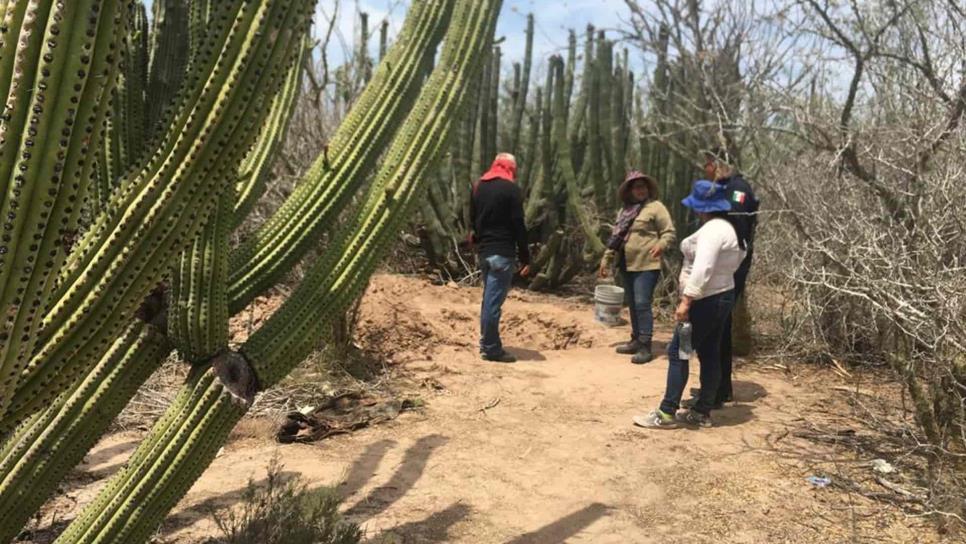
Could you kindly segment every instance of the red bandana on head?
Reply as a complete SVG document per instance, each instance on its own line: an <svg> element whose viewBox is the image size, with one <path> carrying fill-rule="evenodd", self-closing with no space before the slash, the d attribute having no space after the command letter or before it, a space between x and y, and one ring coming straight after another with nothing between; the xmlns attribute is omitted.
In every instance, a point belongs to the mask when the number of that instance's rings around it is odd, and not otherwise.
<svg viewBox="0 0 966 544"><path fill-rule="evenodd" d="M490 181L494 179L504 179L508 181L515 182L516 166L515 161L506 157L498 156L493 162L489 170L481 176L480 181Z"/></svg>

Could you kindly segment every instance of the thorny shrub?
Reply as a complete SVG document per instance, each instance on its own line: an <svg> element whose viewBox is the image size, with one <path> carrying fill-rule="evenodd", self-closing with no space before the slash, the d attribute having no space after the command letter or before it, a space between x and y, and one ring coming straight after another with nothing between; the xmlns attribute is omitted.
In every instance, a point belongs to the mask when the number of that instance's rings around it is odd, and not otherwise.
<svg viewBox="0 0 966 544"><path fill-rule="evenodd" d="M343 520L339 510L341 500L335 490L330 488L310 489L297 477L287 479L276 456L268 465L267 478L262 485L250 480L242 496L241 504L212 514L212 518L222 534L219 538L210 540L209 544L359 544L363 534L356 525Z"/></svg>

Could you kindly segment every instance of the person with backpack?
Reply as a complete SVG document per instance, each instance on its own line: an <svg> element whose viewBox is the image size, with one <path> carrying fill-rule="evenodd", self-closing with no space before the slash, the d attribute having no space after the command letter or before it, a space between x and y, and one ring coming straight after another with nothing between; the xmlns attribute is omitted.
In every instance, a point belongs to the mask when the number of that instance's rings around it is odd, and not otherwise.
<svg viewBox="0 0 966 544"><path fill-rule="evenodd" d="M653 293L660 277L662 253L675 241L675 229L668 210L659 200L657 182L649 176L638 171L630 171L618 190L618 197L623 206L618 215L607 243L607 249L600 264L599 278L607 278L616 263L621 275L625 291L625 301L630 310L631 338L629 342L620 345L615 349L619 354L632 355L631 362L635 364L645 364L653 359L652 341L654 322L652 307Z"/></svg>
<svg viewBox="0 0 966 544"><path fill-rule="evenodd" d="M477 248L482 282L484 288L481 307L481 325L480 352L483 360L496 362L511 363L516 361L515 357L504 349L500 336L500 321L502 314L502 306L506 298L519 262L521 276L526 277L530 274L530 256L524 215L522 190L515 184L516 160L511 153L499 153L490 168L473 186L470 209L472 226L471 241Z"/></svg>
<svg viewBox="0 0 966 544"><path fill-rule="evenodd" d="M700 180L694 183L691 193L681 202L698 217L701 227L693 234L682 241L680 247L683 257L683 263L679 279L680 302L673 316L679 324L690 323L690 343L699 360L701 389L699 396L689 411L677 414L689 376L689 360L680 353L682 345L682 325L677 327L668 348L669 363L665 396L659 407L645 416L634 416L635 425L650 428L675 428L682 424L709 428L712 424L710 413L714 405L722 376L721 359L721 338L728 318L734 306L735 274L746 255L747 241L733 217L725 186L708 180Z"/></svg>

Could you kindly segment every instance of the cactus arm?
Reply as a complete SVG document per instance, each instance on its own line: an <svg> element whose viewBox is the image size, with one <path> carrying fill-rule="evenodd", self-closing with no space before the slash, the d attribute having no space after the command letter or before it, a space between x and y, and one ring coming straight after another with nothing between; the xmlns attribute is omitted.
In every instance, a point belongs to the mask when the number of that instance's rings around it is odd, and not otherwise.
<svg viewBox="0 0 966 544"><path fill-rule="evenodd" d="M189 44L192 50L199 51L203 33L206 27L204 18L198 19L207 2L196 0L153 0L153 26L150 33L151 53L148 70L148 93L152 100L147 103L147 118L148 136L160 128L165 109L171 106L182 84L189 55ZM190 36L185 37L182 30L189 27L189 2L191 6Z"/></svg>
<svg viewBox="0 0 966 544"><path fill-rule="evenodd" d="M523 64L518 91L515 96L515 100L512 121L511 137L509 147L514 153L518 152L519 140L521 132L523 119L532 67L533 44L534 28L534 17L532 13L527 14L527 24L525 32L525 44Z"/></svg>
<svg viewBox="0 0 966 544"><path fill-rule="evenodd" d="M230 307L233 312L245 307L256 296L279 280L318 240L326 228L330 227L366 178L366 174L381 155L391 135L391 128L399 123L413 104L424 75L424 68L444 31L452 10L453 0L426 0L413 3L399 38L376 70L372 81L360 96L329 144L327 152L318 157L295 190L274 215L252 236L243 241L231 257L229 288Z"/></svg>
<svg viewBox="0 0 966 544"><path fill-rule="evenodd" d="M594 54L594 26L588 25L586 32L585 44L583 58L584 63L581 84L581 89L574 107L574 116L573 121L570 125L570 139L573 144L576 145L581 130L585 129L585 121L588 114L588 110L592 84L593 84Z"/></svg>
<svg viewBox="0 0 966 544"><path fill-rule="evenodd" d="M529 191L535 165L534 159L537 157L537 153L539 138L542 101L542 89L538 86L536 90L536 94L533 106L535 111L529 114L529 128L524 151L525 160L521 166L521 170L519 184L526 195Z"/></svg>
<svg viewBox="0 0 966 544"><path fill-rule="evenodd" d="M10 542L54 491L67 472L78 463L99 438L102 432L134 395L140 385L160 364L169 351L165 338L151 326L136 322L119 338L83 382L57 399L51 408L21 427L8 439L0 453L0 542Z"/></svg>
<svg viewBox="0 0 966 544"><path fill-rule="evenodd" d="M172 275L168 314L168 334L184 359L193 364L203 363L228 347L229 333L228 329L227 266L229 240L235 217L233 211L234 191L226 191L220 198L216 208L209 217L200 235L193 243L191 248L181 253L179 265Z"/></svg>
<svg viewBox="0 0 966 544"><path fill-rule="evenodd" d="M384 57L386 56L388 48L388 40L389 20L383 20L380 26L379 49L379 61L381 62Z"/></svg>
<svg viewBox="0 0 966 544"><path fill-rule="evenodd" d="M472 38L470 45L448 39L440 64L424 87L424 92L387 152L383 167L373 182L357 223L347 225L336 238L335 249L331 249L311 268L302 284L268 322L252 335L242 350L253 366L261 384L266 388L288 373L292 364L304 358L290 355L305 348L306 328L313 327L337 314L339 310L355 298L378 261L378 256L402 222L427 171L444 146L467 89L467 84L476 68L471 65L482 55L479 42L489 42L480 35L492 34L491 15L487 15L496 3L463 0L457 12L471 19L481 16L486 23L482 28L469 28L470 20L456 20L451 25L451 33L465 33Z"/></svg>
<svg viewBox="0 0 966 544"><path fill-rule="evenodd" d="M290 118L295 106L301 83L302 65L308 46L301 48L297 62L290 69L280 93L273 99L268 118L261 130L254 146L241 165L239 177L235 187L238 196L234 205L234 226L238 226L251 211L266 189L267 178L271 173L272 162L287 132Z"/></svg>
<svg viewBox="0 0 966 544"><path fill-rule="evenodd" d="M61 240L79 215L93 165L89 155L96 146L96 123L112 84L116 55L110 52L119 40L123 22L114 2L90 2L55 3L31 2L25 13L3 120L0 124L0 180L4 194L0 209L4 221L0 235L0 358L0 412L8 406L27 359L36 344L44 307L54 286L55 273L67 257ZM83 24L61 24L76 17Z"/></svg>
<svg viewBox="0 0 966 544"><path fill-rule="evenodd" d="M28 365L9 412L0 423L0 430L5 430L68 387L96 361L123 324L166 271L170 261L197 234L212 206L213 198L227 187L257 131L251 129L265 117L263 103L279 87L306 25L301 19L302 2L286 9L260 4L243 4L229 32L224 50L217 51L232 61L218 63L205 85L195 106L199 113L188 116L187 128L174 138L176 155L165 157L158 172L140 172L114 196L124 201L121 214L102 216L82 244L78 261L83 265L74 269L65 283L64 295L52 305L43 325L52 332ZM276 25L278 32L264 32L264 25Z"/></svg>
<svg viewBox="0 0 966 544"><path fill-rule="evenodd" d="M602 255L606 249L598 234L599 227L589 213L581 196L576 174L573 167L570 144L567 134L564 111L566 107L565 98L564 73L563 60L559 57L552 57L550 69L554 71L553 116L554 121L552 135L557 153L557 163L560 174L564 181L566 190L568 210L577 218L586 240L594 255Z"/></svg>
<svg viewBox="0 0 966 544"><path fill-rule="evenodd" d="M493 52L491 73L489 83L491 86L489 93L489 103L486 110L488 117L487 148L488 152L484 165L488 165L493 159L498 151L499 119L499 107L501 66L502 54L500 47L496 47Z"/></svg>

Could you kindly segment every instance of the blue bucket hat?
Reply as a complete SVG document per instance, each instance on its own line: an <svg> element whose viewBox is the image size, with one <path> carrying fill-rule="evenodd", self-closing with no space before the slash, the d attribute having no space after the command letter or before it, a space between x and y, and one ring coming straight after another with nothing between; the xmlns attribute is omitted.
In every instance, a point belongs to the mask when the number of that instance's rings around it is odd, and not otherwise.
<svg viewBox="0 0 966 544"><path fill-rule="evenodd" d="M688 196L682 200L682 204L696 212L704 213L723 212L729 212L732 208L730 203L727 197L725 187L717 183L704 179L694 182L692 190Z"/></svg>

